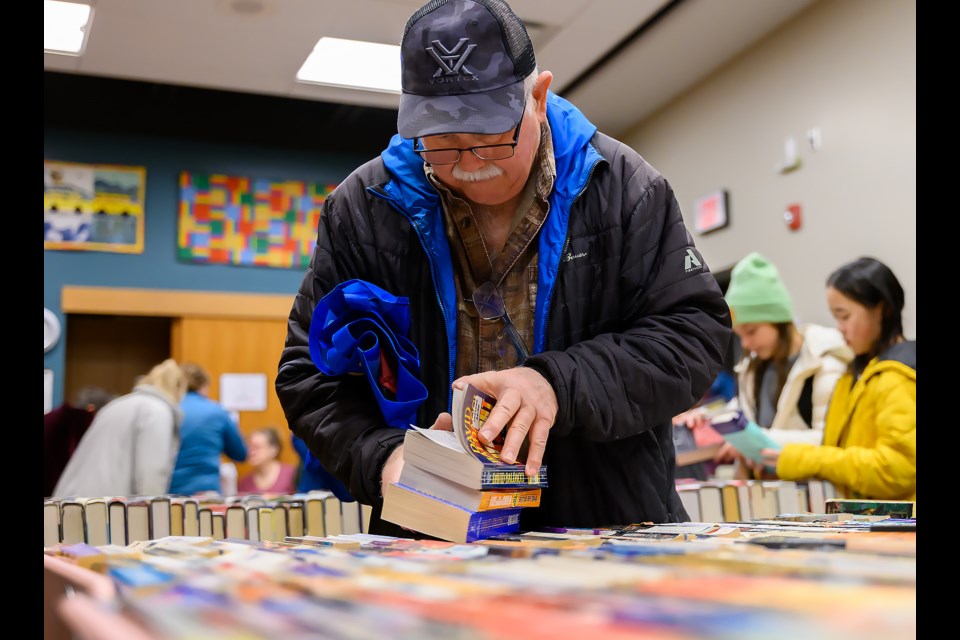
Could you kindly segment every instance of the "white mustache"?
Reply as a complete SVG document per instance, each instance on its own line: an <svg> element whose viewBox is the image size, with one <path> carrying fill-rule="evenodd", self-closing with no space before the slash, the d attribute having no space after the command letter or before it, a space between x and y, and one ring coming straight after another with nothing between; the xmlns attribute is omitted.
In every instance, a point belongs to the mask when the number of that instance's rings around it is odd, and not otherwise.
<svg viewBox="0 0 960 640"><path fill-rule="evenodd" d="M504 174L504 170L500 167L494 164L488 164L483 166L475 171L466 171L460 168L459 164L455 164L451 171L452 176L456 179L463 182L478 182L498 177Z"/></svg>

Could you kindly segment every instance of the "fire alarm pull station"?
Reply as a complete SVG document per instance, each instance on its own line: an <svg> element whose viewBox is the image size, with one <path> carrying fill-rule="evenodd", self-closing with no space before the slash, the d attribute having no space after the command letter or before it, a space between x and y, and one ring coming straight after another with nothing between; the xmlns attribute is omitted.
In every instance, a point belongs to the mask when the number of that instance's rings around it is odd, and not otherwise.
<svg viewBox="0 0 960 640"><path fill-rule="evenodd" d="M799 204L790 204L784 212L784 219L788 227L792 231L798 231L801 227L801 208Z"/></svg>

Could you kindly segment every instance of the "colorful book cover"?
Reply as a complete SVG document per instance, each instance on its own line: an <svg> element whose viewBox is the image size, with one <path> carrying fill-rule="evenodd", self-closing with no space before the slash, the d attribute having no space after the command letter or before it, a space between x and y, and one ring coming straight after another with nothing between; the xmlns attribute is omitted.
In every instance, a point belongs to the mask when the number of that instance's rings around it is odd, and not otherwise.
<svg viewBox="0 0 960 640"><path fill-rule="evenodd" d="M483 392L472 385L467 385L461 390L455 390L453 401L453 416L454 430L457 434L464 449L472 453L480 460L486 463L503 463L500 456L503 446L503 433L492 444L484 444L479 437L479 431L489 415L496 401L493 397Z"/></svg>
<svg viewBox="0 0 960 640"><path fill-rule="evenodd" d="M841 513L878 516L887 516L891 518L906 519L915 518L915 503L910 501L853 499L830 499L825 501L825 513L830 514Z"/></svg>

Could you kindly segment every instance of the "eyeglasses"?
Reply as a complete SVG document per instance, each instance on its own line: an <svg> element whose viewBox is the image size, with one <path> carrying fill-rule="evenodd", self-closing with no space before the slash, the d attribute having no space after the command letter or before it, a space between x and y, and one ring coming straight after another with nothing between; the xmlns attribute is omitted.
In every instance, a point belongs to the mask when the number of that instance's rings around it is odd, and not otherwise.
<svg viewBox="0 0 960 640"><path fill-rule="evenodd" d="M433 165L442 165L455 164L460 160L462 152L470 151L482 160L503 160L514 156L519 137L520 128L523 121L522 116L515 129L512 142L490 145L483 145L466 148L427 149L417 146L421 139L414 139L414 150L427 163Z"/></svg>
<svg viewBox="0 0 960 640"><path fill-rule="evenodd" d="M518 364L523 364L529 356L529 352L521 336L506 311L504 303L499 291L492 281L486 281L475 290L472 297L475 306L481 318L485 320L503 319L504 327L498 336L499 340L506 336L516 351L518 359Z"/></svg>

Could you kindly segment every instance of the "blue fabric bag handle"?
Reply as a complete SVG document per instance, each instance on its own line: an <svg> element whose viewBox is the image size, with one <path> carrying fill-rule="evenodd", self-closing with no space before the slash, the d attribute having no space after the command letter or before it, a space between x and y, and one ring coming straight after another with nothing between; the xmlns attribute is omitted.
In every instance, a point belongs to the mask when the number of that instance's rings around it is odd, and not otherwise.
<svg viewBox="0 0 960 640"><path fill-rule="evenodd" d="M396 296L368 282L354 279L339 284L324 296L315 307L309 331L309 350L312 361L323 374L333 376L347 375L365 375L386 422L391 426L406 429L415 421L417 408L427 399L427 391L420 379L420 363L418 351L407 336L410 326L409 298ZM382 370L382 354L386 361L396 366L395 376L397 384L395 397L387 397L380 383Z"/></svg>

